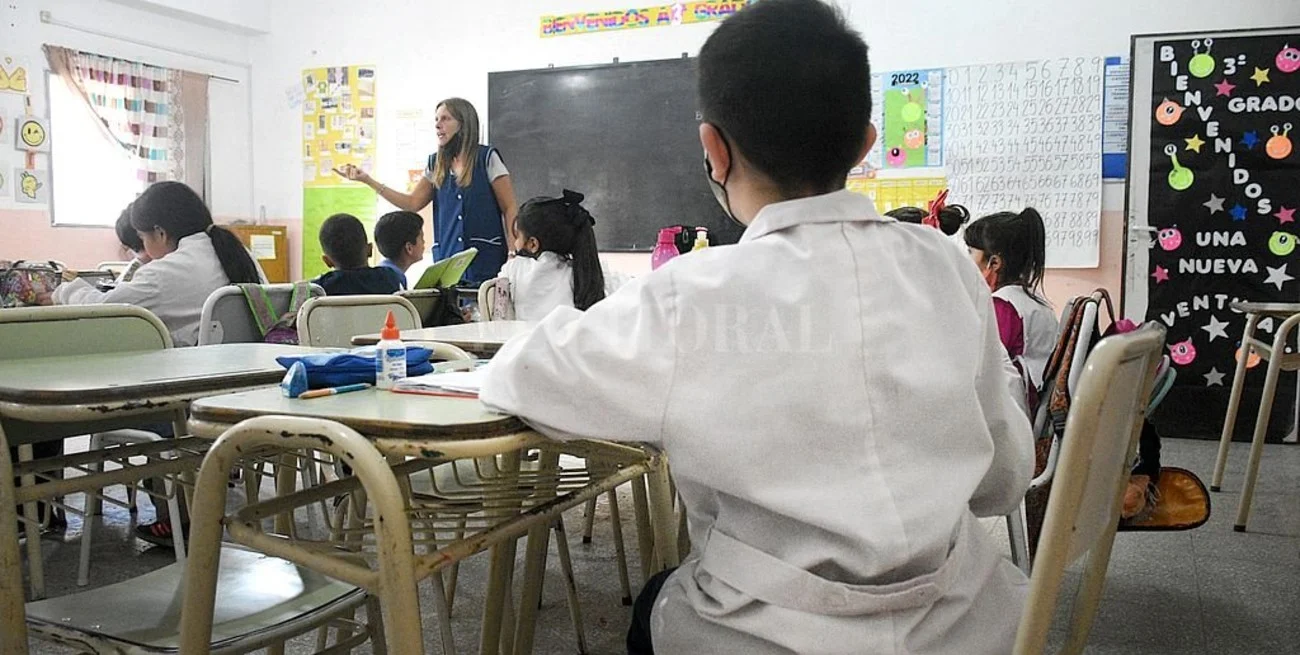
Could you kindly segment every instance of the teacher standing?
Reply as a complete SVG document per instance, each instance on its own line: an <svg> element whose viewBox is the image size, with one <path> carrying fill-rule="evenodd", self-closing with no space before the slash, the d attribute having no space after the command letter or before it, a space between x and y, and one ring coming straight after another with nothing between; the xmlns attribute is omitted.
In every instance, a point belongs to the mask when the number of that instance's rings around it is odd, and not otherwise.
<svg viewBox="0 0 1300 655"><path fill-rule="evenodd" d="M349 164L336 172L348 179L361 182L376 190L380 196L400 209L417 212L432 202L434 206L434 238L433 253L435 261L447 258L470 247L477 248L478 253L464 275L464 281L475 286L496 276L505 262L517 208L511 179L500 155L493 146L480 144L480 121L474 106L464 99L452 98L441 102L436 106L435 122L438 150L429 156L424 176L410 193L402 193L376 181L358 167Z"/></svg>

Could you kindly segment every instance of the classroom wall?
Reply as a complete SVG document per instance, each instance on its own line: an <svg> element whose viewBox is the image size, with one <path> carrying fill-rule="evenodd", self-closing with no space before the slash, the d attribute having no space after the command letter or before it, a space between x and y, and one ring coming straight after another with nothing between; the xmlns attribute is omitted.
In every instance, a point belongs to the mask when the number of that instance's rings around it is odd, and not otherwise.
<svg viewBox="0 0 1300 655"><path fill-rule="evenodd" d="M27 64L34 113L47 116L45 75L46 61L40 46L47 43L230 78L236 82L213 81L210 86L211 114L211 174L210 203L216 215L246 219L254 217L252 194L253 157L250 100L249 36L245 33L166 16L103 0L7 0L0 8L0 57L12 57ZM101 261L119 259L118 243L110 228L52 227L47 205L16 205L11 195L0 199L0 259L58 259L74 267L90 267ZM0 140L0 166L11 174L13 166L23 166L23 154L12 149L12 135L7 130ZM0 113L8 118L23 112L23 95L0 91ZM43 10L55 21L70 24L82 30L41 22ZM48 157L42 154L36 164L41 168L48 167ZM57 139L58 125L53 125L50 132Z"/></svg>
<svg viewBox="0 0 1300 655"><path fill-rule="evenodd" d="M393 185L401 181L404 166L394 161L393 119L398 110L416 108L431 111L439 98L465 96L485 113L488 71L609 62L616 56L625 61L694 55L714 26L708 24L542 39L538 35L540 15L635 5L611 0L481 0L469 3L431 2L424 0L373 0L362 6L343 0L279 0L271 5L271 34L253 41L252 56L258 64L252 92L259 112L254 122L255 152L259 171L253 192L256 204L287 225L298 221L301 210L298 112L287 103L285 91L307 66L371 64L378 66L378 144L381 162L375 176ZM900 4L852 0L839 2L872 46L872 64L879 69L931 67L1028 59L1047 56L1088 56L1128 54L1130 34L1140 33L1300 24L1300 4L1292 0L1239 0L1228 13L1220 0L1186 0L1176 4L1122 0L1003 0L999 2L959 2L952 0L921 0ZM1058 305L1070 296L1103 286L1119 292L1124 233L1123 184L1107 184L1104 190L1099 268L1049 270L1046 286L1050 297ZM605 258L613 268L632 273L648 271L649 254L609 254Z"/></svg>

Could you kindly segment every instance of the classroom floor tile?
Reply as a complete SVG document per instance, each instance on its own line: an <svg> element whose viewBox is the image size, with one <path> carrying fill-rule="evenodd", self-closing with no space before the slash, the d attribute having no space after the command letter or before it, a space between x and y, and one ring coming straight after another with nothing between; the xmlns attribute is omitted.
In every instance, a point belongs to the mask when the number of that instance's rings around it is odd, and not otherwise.
<svg viewBox="0 0 1300 655"><path fill-rule="evenodd" d="M1248 533L1232 531L1249 445L1234 443L1222 493L1212 494L1212 520L1197 530L1178 533L1130 533L1117 535L1101 606L1085 652L1091 655L1290 654L1300 637L1300 446L1267 445ZM603 496L598 507L594 543L581 544L581 509L569 513L566 523L580 598L588 652L597 655L621 654L630 610L621 603L607 505ZM150 547L131 537L132 516L122 508L107 506L95 530L90 584L99 585L138 575L171 562L170 550ZM462 563L452 625L459 652L477 652L480 613L487 570L487 558L479 556ZM542 654L578 652L559 572L553 564L548 569L534 652ZM67 533L42 539L50 595L74 592L81 520L71 516ZM1216 442L1166 439L1162 462L1192 470L1209 483L1217 446ZM641 581L630 493L620 494L634 594ZM426 611L425 648L427 653L439 653L437 626ZM986 519L984 525L1000 544L1007 543L1002 519ZM35 654L73 653L57 646L33 642ZM291 654L312 652L310 640L298 640L286 650ZM1052 633L1051 647L1058 647L1064 636L1060 620ZM423 607L429 607L430 584L420 585ZM152 508L146 503L137 520L152 521ZM1067 576L1067 591L1073 590L1078 575ZM232 505L243 501L237 490L232 490ZM549 563L557 561L553 544Z"/></svg>

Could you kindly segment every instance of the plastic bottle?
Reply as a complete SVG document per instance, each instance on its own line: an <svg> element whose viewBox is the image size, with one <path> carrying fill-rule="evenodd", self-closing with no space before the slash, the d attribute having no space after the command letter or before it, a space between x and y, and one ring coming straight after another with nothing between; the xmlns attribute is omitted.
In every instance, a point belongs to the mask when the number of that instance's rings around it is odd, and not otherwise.
<svg viewBox="0 0 1300 655"><path fill-rule="evenodd" d="M657 244L653 251L651 265L653 271L671 259L679 254L676 243L676 237L681 231L681 227L670 227L661 229L658 235Z"/></svg>
<svg viewBox="0 0 1300 655"><path fill-rule="evenodd" d="M391 390L397 381L406 377L406 346L400 339L400 333L397 327L393 313L389 311L386 316L385 325L380 335L382 339L377 343L376 362L376 388Z"/></svg>
<svg viewBox="0 0 1300 655"><path fill-rule="evenodd" d="M692 252L700 250L709 247L707 232L707 228L697 228L696 233L696 238L692 248Z"/></svg>

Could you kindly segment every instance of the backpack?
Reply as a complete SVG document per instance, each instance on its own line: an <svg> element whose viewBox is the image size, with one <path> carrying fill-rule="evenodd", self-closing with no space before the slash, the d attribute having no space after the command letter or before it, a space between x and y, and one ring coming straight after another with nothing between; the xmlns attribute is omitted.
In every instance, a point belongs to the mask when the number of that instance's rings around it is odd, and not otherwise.
<svg viewBox="0 0 1300 655"><path fill-rule="evenodd" d="M247 283L237 285L244 294L257 325L265 343L288 345L298 345L299 341L296 323L299 308L310 296L310 282L300 281L294 283L287 311L277 316L274 306L263 285Z"/></svg>
<svg viewBox="0 0 1300 655"><path fill-rule="evenodd" d="M62 281L63 266L53 261L34 263L16 261L11 263L0 261L0 308L19 307L37 304L37 294L52 292Z"/></svg>
<svg viewBox="0 0 1300 655"><path fill-rule="evenodd" d="M449 325L464 324L466 320L460 308L458 290L454 287L436 287L439 292L435 302L427 314L421 317L421 324L425 327L435 327Z"/></svg>

